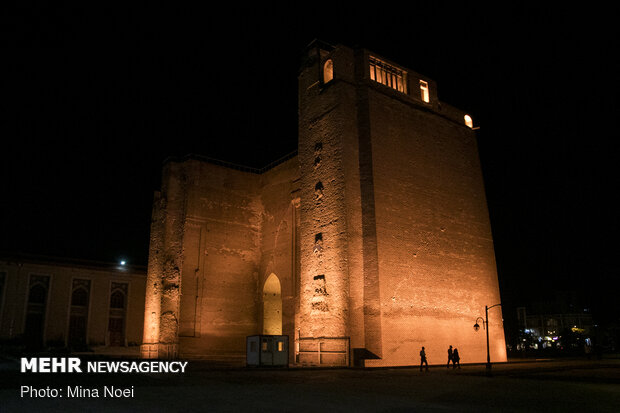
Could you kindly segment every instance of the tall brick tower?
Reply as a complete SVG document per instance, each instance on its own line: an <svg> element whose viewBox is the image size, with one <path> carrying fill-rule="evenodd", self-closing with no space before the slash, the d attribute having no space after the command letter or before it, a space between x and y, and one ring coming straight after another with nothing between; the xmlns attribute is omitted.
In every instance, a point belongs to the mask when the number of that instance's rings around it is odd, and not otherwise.
<svg viewBox="0 0 620 413"><path fill-rule="evenodd" d="M186 177L184 172L176 163L169 163L164 169L161 192L157 192L154 200L151 227L151 237L145 299L145 317L143 339L141 354L143 358L176 358L179 353L178 331L179 327L180 292L183 258L183 247L186 191L185 184Z"/></svg>
<svg viewBox="0 0 620 413"><path fill-rule="evenodd" d="M492 238L472 119L459 110L438 101L436 82L368 51L314 42L309 48L299 75L299 152L258 170L193 155L165 162L161 189L155 195L146 290L143 358L168 358L195 356L244 360L246 335L290 335L289 362L304 365L356 365L377 366L410 365L419 363L419 350L424 345L430 363L445 363L448 345L459 349L463 363L486 361L486 335L471 328L487 307L500 303ZM501 310L497 305L489 312L491 360L506 360Z"/></svg>
<svg viewBox="0 0 620 413"><path fill-rule="evenodd" d="M462 358L472 362L486 360L486 343L483 333L477 333L472 327L477 317L484 314L485 307L500 303L493 244L475 135L470 118L463 112L439 101L434 81L368 51L314 42L309 47L306 61L299 75L300 253L300 306L296 321L301 347L299 362L311 362L303 347L315 340L324 345L319 364L353 364L371 366L417 364L420 347L425 346L431 363L444 363L449 344L458 348ZM492 361L504 361L506 357L501 311L498 307L489 313ZM349 347L352 361L340 351L343 345Z"/></svg>

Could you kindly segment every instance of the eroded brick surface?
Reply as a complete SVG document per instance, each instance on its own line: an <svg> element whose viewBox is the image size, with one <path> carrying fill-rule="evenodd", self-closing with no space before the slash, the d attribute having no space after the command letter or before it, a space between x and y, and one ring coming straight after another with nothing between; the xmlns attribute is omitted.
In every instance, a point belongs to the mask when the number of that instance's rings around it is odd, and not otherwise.
<svg viewBox="0 0 620 413"><path fill-rule="evenodd" d="M145 345L167 344L158 357L168 357L173 344L182 355L219 356L245 354L245 336L264 333L264 320L279 319L264 311L282 311L282 332L291 338L290 363L321 364L411 365L419 362L418 351L424 345L431 363L445 363L448 345L458 348L463 362L480 362L486 360L486 343L483 331L476 333L472 327L477 317L484 315L484 306L500 303L492 238L474 132L463 123L464 113L437 100L437 83L405 68L397 69L406 76L407 94L369 78L368 61L371 52L339 46L311 48L299 76L299 120L298 155L266 171L240 170L195 157L169 162L164 169L162 189L154 199L145 318ZM506 357L500 307L490 312L492 358L498 362ZM280 284L282 305L263 304L265 281L274 274ZM330 58L333 63L333 80L323 84L320 67ZM422 79L428 87L430 102L422 102L419 86ZM312 348L332 349L319 356ZM278 295L272 282L268 294Z"/></svg>

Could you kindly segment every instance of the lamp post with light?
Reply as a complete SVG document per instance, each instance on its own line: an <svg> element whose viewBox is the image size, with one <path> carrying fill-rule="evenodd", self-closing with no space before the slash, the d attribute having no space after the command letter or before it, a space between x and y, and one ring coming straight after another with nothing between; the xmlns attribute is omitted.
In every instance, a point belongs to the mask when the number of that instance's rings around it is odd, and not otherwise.
<svg viewBox="0 0 620 413"><path fill-rule="evenodd" d="M501 303L490 306L490 307L485 305L485 319L482 319L482 317L478 317L473 327L476 332L478 331L480 327L477 320L482 320L483 324L483 328L485 328L486 332L487 357L486 369L489 373L491 370L490 354L489 347L489 333L488 314L488 310L492 308L497 306L501 306ZM484 327L486 323L486 328Z"/></svg>

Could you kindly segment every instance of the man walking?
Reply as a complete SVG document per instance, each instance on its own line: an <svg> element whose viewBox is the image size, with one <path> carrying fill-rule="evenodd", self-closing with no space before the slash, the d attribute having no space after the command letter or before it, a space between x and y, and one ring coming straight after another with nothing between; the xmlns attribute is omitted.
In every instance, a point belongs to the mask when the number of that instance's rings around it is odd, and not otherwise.
<svg viewBox="0 0 620 413"><path fill-rule="evenodd" d="M428 364L426 357L425 349L423 346L420 352L421 362L420 366L420 370L421 372L424 364L426 365L426 369L427 373L429 371Z"/></svg>
<svg viewBox="0 0 620 413"><path fill-rule="evenodd" d="M450 364L453 359L453 350L451 345L450 344L448 351L448 357L447 368L451 367L450 366Z"/></svg>

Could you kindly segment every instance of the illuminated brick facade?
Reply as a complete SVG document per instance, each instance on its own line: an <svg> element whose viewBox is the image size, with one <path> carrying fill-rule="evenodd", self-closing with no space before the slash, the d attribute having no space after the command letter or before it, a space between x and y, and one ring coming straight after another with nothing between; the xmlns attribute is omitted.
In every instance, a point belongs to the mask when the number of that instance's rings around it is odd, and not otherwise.
<svg viewBox="0 0 620 413"><path fill-rule="evenodd" d="M486 361L486 343L483 331L476 333L472 327L477 317L484 315L484 308L500 302L492 238L474 132L465 113L438 101L436 82L365 50L312 44L299 75L299 153L263 171L237 167L194 156L166 162L161 188L154 203L146 301L143 357L243 357L246 335L283 333L291 338L290 362L305 365L353 365L380 366L418 364L420 347L425 346L430 363L446 363L449 344L459 349L462 363ZM490 311L491 360L506 361L501 309L497 307Z"/></svg>

